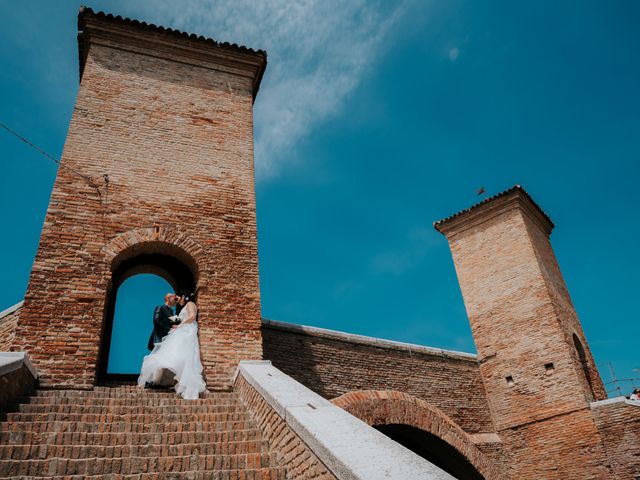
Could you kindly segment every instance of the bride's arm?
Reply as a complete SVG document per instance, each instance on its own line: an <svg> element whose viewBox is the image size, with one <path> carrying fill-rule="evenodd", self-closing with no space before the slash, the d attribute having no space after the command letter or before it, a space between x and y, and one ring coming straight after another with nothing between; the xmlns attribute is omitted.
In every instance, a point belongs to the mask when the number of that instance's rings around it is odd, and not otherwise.
<svg viewBox="0 0 640 480"><path fill-rule="evenodd" d="M197 309L196 305L192 302L188 302L185 307L187 310L187 317L180 325L188 324L193 322L196 318L197 314Z"/></svg>

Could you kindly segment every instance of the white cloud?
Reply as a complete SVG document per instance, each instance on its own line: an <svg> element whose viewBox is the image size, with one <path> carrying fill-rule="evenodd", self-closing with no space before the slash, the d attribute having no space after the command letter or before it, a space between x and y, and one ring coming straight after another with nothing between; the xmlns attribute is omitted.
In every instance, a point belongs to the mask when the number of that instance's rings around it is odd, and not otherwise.
<svg viewBox="0 0 640 480"><path fill-rule="evenodd" d="M211 37L221 41L235 42L254 48L268 50L269 65L256 102L255 114L256 136L255 150L257 174L262 179L276 174L282 166L282 160L297 142L310 133L315 126L339 112L347 97L359 83L368 70L384 52L390 30L406 10L406 0L391 7L380 0L369 2L362 0L306 0L295 2L288 0L275 0L268 2L245 0L205 2L197 0L165 1L141 4L136 11L145 20Z"/></svg>
<svg viewBox="0 0 640 480"><path fill-rule="evenodd" d="M448 54L449 58L452 62L454 62L458 59L460 52L459 48L455 47L450 49Z"/></svg>

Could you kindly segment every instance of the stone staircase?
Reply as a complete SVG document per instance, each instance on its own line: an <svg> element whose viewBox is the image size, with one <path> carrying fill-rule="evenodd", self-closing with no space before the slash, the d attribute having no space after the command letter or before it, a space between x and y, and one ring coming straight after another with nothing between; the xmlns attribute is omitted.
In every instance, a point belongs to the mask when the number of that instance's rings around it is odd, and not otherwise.
<svg viewBox="0 0 640 480"><path fill-rule="evenodd" d="M287 478L285 468L279 465L277 456L263 438L250 413L233 392L213 392L196 401L183 401L173 392L145 390L132 386L97 387L92 391L70 390L39 390L14 413L8 413L6 420L0 423L0 479L35 478L70 479L172 479L279 480Z"/></svg>

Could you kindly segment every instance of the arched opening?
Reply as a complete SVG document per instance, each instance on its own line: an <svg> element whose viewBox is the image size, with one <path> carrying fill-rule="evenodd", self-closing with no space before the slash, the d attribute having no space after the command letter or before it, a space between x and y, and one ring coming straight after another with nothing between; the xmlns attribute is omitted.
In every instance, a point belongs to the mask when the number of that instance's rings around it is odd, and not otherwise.
<svg viewBox="0 0 640 480"><path fill-rule="evenodd" d="M469 479L499 480L504 478L501 469L476 446L469 434L435 406L419 398L403 392L391 390L361 390L346 393L332 400L333 404L355 416L449 473L460 480Z"/></svg>
<svg viewBox="0 0 640 480"><path fill-rule="evenodd" d="M590 401L595 401L595 392L593 388L591 376L589 368L589 363L583 346L577 335L574 332L573 339L574 345L580 362L582 371L586 381L589 387Z"/></svg>
<svg viewBox="0 0 640 480"><path fill-rule="evenodd" d="M397 442L445 471L454 477L459 480L484 480L484 478L464 456L448 443L434 435L415 427L401 424L387 424L383 425L374 425L375 428Z"/></svg>
<svg viewBox="0 0 640 480"><path fill-rule="evenodd" d="M115 306L111 338L107 363L107 375L138 375L143 357L148 354L147 344L152 328L152 313L155 306L161 304L164 294L173 291L173 287L162 277L152 274L138 274L128 278L122 283L115 294Z"/></svg>
<svg viewBox="0 0 640 480"><path fill-rule="evenodd" d="M140 338L129 336L126 328L122 329L120 325L114 331L114 321L119 290L130 278L135 285L138 276L145 277L152 275L163 280L170 286L169 290L196 289L198 274L195 262L189 254L175 245L159 241L148 241L133 245L125 249L111 261L111 279L106 296L105 309L99 359L98 382L103 382L116 380L125 381L135 381L137 373L115 371L122 368L112 363L110 368L110 359L114 333L120 336L124 334L128 336L127 341L134 342ZM147 340L152 328L152 312L154 306L163 303L162 293L158 298L149 300L145 294L146 301L152 303L150 309L145 318L135 318L136 328L143 328L138 322L147 322ZM137 347L131 351L134 357L140 353ZM147 289L147 293L153 294L154 289ZM142 341L142 345L146 350L146 341ZM124 287L123 292L123 298L127 297ZM131 357L129 362L136 362ZM115 348L120 348L119 343ZM160 281L157 285L163 285Z"/></svg>

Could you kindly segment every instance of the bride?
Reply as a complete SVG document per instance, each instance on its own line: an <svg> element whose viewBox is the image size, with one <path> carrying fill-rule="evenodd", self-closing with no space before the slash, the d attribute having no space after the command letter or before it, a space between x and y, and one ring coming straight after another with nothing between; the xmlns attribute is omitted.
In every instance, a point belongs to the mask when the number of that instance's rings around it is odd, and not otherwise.
<svg viewBox="0 0 640 480"><path fill-rule="evenodd" d="M139 387L149 383L160 385L164 385L163 378L169 378L171 383L175 380L174 389L185 399L192 400L197 399L200 393L206 390L206 385L202 377L203 368L200 359L198 340L197 310L194 293L180 294L177 303L183 307L178 317L180 321L179 325L172 327L168 335L164 337L160 343L156 343L154 348L150 354L144 357L138 382Z"/></svg>

